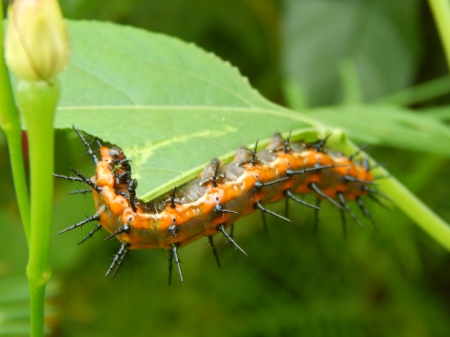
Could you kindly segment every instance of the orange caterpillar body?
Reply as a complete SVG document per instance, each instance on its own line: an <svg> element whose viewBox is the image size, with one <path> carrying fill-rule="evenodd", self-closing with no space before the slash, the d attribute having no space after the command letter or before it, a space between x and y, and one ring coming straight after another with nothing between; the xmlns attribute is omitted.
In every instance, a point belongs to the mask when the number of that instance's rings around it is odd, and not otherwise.
<svg viewBox="0 0 450 337"><path fill-rule="evenodd" d="M92 216L65 229L61 233L80 226L91 221L98 221L98 225L81 242L92 236L96 231L102 228L106 229L110 234L106 239L117 237L122 244L106 274L113 272L113 277L130 249L168 248L171 267L173 257L177 265L181 280L183 281L177 252L179 248L204 236L208 239L219 264L212 237L220 232L241 251L245 253L225 230L242 217L257 210L266 214L276 216L286 221L290 220L265 208L265 205L287 198L318 210L319 200L328 199L343 211L348 212L359 223L346 201L356 200L364 214L373 222L369 212L362 202L361 197L367 194L376 200L375 195L382 195L372 187L374 179L367 161L363 160L357 162L341 153L324 150L325 140L314 143L294 142L290 143L282 138L280 134L275 134L266 148L258 152L242 147L238 150L233 161L225 165L215 158L205 168L196 179L168 194L147 202L137 199L135 193L137 182L131 178L131 167L121 148L101 146L99 160L81 135L75 128L96 163L96 174L88 180L73 169L77 177L56 176L67 179L81 181L89 185L92 192L97 212ZM317 205L311 205L299 199L294 194L315 193L318 199Z"/></svg>

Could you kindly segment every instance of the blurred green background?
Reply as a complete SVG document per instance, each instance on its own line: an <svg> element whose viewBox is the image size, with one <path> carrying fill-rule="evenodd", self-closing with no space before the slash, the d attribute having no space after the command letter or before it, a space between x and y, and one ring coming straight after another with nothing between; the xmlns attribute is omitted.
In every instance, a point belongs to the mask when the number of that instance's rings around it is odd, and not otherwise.
<svg viewBox="0 0 450 337"><path fill-rule="evenodd" d="M57 236L58 231L94 212L91 196L68 195L68 191L78 186L56 180L54 204L54 237L52 251L53 278L49 287L47 325L50 334L54 336L323 336L448 336L450 332L450 258L448 253L392 206L389 211L367 202L382 232L377 233L367 221L363 231L349 221L349 236L343 240L339 211L326 204L321 214L318 234L313 234L313 211L293 204L290 208L291 225L269 218L269 235L265 235L258 213L236 224L235 237L248 254L248 259L219 237L215 239L223 268L218 269L205 238L179 251L186 283L182 286L175 276L171 286L167 286L167 251L132 251L119 275L112 281L102 278L118 246L118 242L104 242L101 233L80 247L77 243L92 227ZM136 26L179 37L214 53L235 65L265 97L279 104L295 104L296 108L343 104L351 100L368 104L402 90L448 74L435 26L426 1L412 0L333 1L271 0L109 0L61 0L61 5L66 18L105 20ZM0 133L0 219L3 242L0 252L0 335L25 336L27 315L25 268L27 249L14 195L4 135ZM450 222L449 159L430 154L380 146L367 151L379 162L388 163L388 170L446 220ZM69 166L78 168L87 175L94 171L88 156L74 134L57 131L55 172L67 174ZM422 113L441 110L448 119L450 85L445 81L437 88L428 90L428 98L417 102L413 99L402 102ZM285 206L282 202L271 208L282 213ZM363 124L365 116L357 116Z"/></svg>

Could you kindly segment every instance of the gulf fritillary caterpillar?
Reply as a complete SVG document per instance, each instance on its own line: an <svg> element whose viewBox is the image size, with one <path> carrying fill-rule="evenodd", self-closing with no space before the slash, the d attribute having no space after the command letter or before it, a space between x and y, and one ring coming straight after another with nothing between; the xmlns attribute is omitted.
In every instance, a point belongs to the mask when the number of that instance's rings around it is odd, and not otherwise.
<svg viewBox="0 0 450 337"><path fill-rule="evenodd" d="M325 149L326 138L313 143L291 142L276 132L265 149L257 152L257 143L252 151L244 146L238 149L233 161L224 165L217 159L213 159L195 179L168 194L147 202L136 198L137 181L133 179L130 162L119 147L101 146L99 159L81 133L74 127L96 166L96 173L89 179L71 168L76 176L54 175L59 178L85 183L90 189L74 191L73 193L85 193L92 192L96 210L95 214L59 232L63 233L93 221L99 222L79 243L84 242L103 227L111 234L105 240L116 238L122 243L105 275L114 278L130 249L144 249L163 248L169 250L169 285L171 279L172 261L176 264L181 282L183 282L178 249L206 235L219 266L219 261L213 240L214 234L221 233L239 250L246 255L226 230L242 217L257 210L262 211L262 218L265 226L265 213L286 221L290 220L267 209L265 205L287 198L314 209L317 217L321 200L328 200L341 210L345 230L345 211L362 227L360 222L346 201L356 201L365 216L376 226L375 221L361 199L365 194L380 204L378 197L386 197L374 188L374 177L367 159L353 160L357 154L346 156L339 152ZM316 205L309 204L294 195L312 193L318 197Z"/></svg>

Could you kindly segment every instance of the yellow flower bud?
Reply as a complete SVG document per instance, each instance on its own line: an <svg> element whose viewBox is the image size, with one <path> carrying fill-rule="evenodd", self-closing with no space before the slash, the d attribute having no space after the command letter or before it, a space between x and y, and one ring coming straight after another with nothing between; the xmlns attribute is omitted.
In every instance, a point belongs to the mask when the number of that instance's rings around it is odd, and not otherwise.
<svg viewBox="0 0 450 337"><path fill-rule="evenodd" d="M61 11L57 0L17 0L10 6L8 17L7 30L5 40L5 58L9 69L21 78L29 81L48 80L64 69L70 57L70 46L66 23L63 19Z"/></svg>

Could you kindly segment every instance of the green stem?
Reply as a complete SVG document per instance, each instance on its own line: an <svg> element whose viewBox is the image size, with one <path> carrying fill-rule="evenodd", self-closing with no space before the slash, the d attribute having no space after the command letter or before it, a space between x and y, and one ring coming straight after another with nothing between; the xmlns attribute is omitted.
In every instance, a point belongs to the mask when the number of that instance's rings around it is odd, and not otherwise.
<svg viewBox="0 0 450 337"><path fill-rule="evenodd" d="M448 67L450 68L450 0L428 0L431 9L434 17L444 49Z"/></svg>
<svg viewBox="0 0 450 337"><path fill-rule="evenodd" d="M54 142L53 119L60 91L58 82L30 82L19 80L16 89L16 97L24 117L27 130L29 143L31 207L31 234L29 248L29 260L27 268L30 289L31 319L31 337L43 336L44 326L44 302L45 288L51 274L50 267L50 249L53 178Z"/></svg>
<svg viewBox="0 0 450 337"><path fill-rule="evenodd" d="M450 251L450 228L446 222L433 212L429 207L424 204L398 181L394 177L380 182L380 188L388 193L390 197L400 209L421 227L426 232L433 238L449 251Z"/></svg>
<svg viewBox="0 0 450 337"><path fill-rule="evenodd" d="M10 157L13 179L20 212L24 228L25 233L28 243L30 239L30 212L28 195L22 151L22 133L19 115L15 105L11 88L9 76L3 57L0 61L0 125L6 135ZM3 9L0 5L0 17L2 23L3 21ZM3 25L0 24L0 37L3 37ZM3 55L3 41L0 44L0 55Z"/></svg>
<svg viewBox="0 0 450 337"><path fill-rule="evenodd" d="M379 167L371 171L376 175L386 176L390 178L382 179L377 182L379 190L386 194L394 203L400 209L433 238L450 252L450 226L423 203L413 194L397 180L388 173L384 168ZM358 147L348 140L344 134L338 130L334 130L330 138L330 143L333 142L333 147L345 153L353 153L357 151Z"/></svg>

